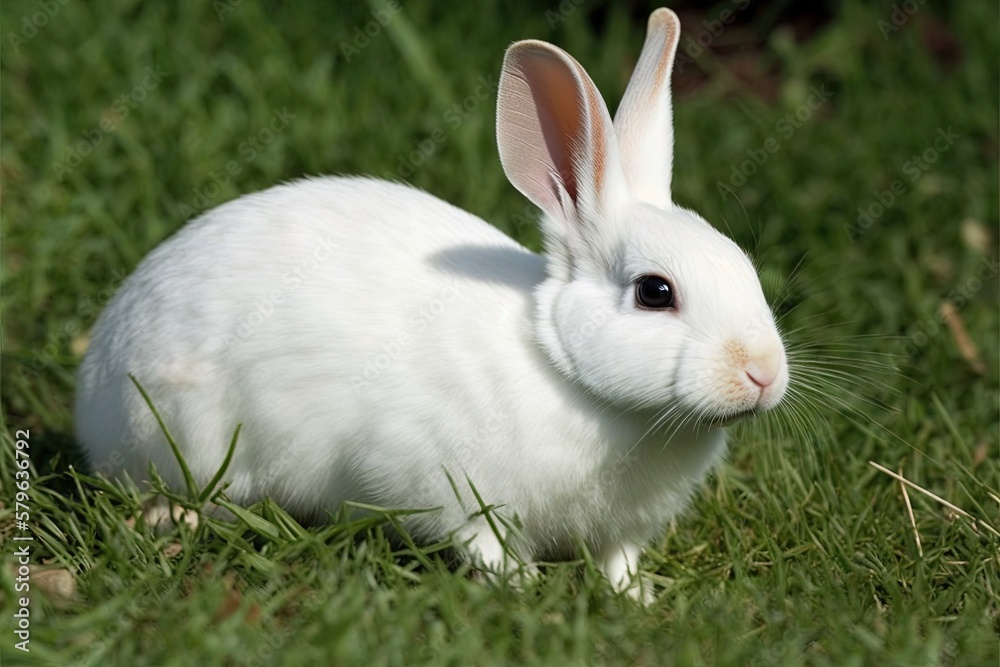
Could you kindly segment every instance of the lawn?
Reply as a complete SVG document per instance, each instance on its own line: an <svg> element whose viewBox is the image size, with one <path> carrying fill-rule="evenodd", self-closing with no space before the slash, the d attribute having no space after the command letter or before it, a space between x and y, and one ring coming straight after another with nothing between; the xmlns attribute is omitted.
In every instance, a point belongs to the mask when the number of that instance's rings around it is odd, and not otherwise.
<svg viewBox="0 0 1000 667"><path fill-rule="evenodd" d="M604 1L440 3L299 3L21 0L2 4L3 334L2 387L0 663L54 665L506 665L996 665L1000 656L1000 382L998 378L998 9L985 2L832 3L798 11L792 3L688 3L678 8L685 31L675 73L675 200L705 216L753 253L793 353L796 399L777 415L735 428L729 458L642 561L657 596L646 608L614 593L588 560L552 566L522 588L485 584L450 562L446 545L394 551L382 533L393 514L306 530L269 502L250 509L235 523L212 521L157 537L133 519L148 489L120 488L92 478L72 437L73 378L98 311L145 254L198 213L237 196L308 174L361 173L408 181L480 216L537 250L536 214L502 175L493 136L496 84L503 50L513 40L538 37L564 47L586 67L614 110L641 46L648 7ZM30 533L16 525L15 442L28 430ZM30 546L30 654L16 649L21 592L16 551Z"/></svg>

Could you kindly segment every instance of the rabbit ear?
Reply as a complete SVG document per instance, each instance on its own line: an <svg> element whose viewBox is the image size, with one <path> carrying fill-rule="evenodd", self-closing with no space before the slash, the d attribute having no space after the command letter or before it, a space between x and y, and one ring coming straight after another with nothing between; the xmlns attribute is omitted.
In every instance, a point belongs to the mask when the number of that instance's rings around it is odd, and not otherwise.
<svg viewBox="0 0 1000 667"><path fill-rule="evenodd" d="M672 107L670 86L672 69L680 35L680 22L675 13L667 8L661 8L654 11L649 18L646 39L637 64L615 117L614 125L620 145L625 174L631 191L640 200L667 209L673 206L670 193L673 153Z"/></svg>
<svg viewBox="0 0 1000 667"><path fill-rule="evenodd" d="M526 40L511 45L505 56L498 89L497 138L500 159L508 179L523 194L552 218L564 224L563 233L574 234L573 227L592 224L613 208L619 197L627 196L627 188L618 153L617 140L608 110L595 85L580 64L561 49L542 41Z"/></svg>

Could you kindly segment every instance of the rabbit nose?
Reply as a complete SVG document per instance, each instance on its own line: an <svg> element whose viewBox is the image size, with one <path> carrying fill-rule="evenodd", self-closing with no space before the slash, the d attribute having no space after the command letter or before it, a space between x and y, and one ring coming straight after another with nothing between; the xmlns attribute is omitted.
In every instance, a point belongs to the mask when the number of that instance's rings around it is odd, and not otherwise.
<svg viewBox="0 0 1000 667"><path fill-rule="evenodd" d="M748 362L745 368L745 373L753 383L762 388L770 386L776 379L779 373L780 368L780 364L777 359L768 359L767 361L761 362L755 360Z"/></svg>

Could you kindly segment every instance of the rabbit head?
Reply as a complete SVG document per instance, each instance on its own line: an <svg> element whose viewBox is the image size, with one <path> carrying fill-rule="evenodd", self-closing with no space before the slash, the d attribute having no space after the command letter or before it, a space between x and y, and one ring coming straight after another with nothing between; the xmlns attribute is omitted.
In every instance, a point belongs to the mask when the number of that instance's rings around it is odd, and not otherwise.
<svg viewBox="0 0 1000 667"><path fill-rule="evenodd" d="M675 13L661 8L650 16L646 41L614 122L592 80L576 60L557 47L531 39L513 44L506 53L499 86L497 119L498 151L510 183L543 211L542 228L546 246L548 278L536 291L535 336L560 371L602 398L633 409L655 409L667 421L716 426L779 404L789 381L785 349L751 261L739 247L696 214L673 204L670 191L673 155L673 138L670 78L681 28Z"/></svg>

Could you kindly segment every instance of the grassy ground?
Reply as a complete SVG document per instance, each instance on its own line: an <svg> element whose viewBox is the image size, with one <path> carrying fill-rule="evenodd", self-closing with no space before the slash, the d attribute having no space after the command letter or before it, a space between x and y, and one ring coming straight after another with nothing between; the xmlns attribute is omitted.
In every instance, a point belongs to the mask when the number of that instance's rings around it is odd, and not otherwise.
<svg viewBox="0 0 1000 667"><path fill-rule="evenodd" d="M501 175L493 138L495 84L503 48L512 40L535 36L565 46L585 65L614 107L642 41L642 22L599 0L529 8L527 3L404 3L384 27L372 22L371 7L219 0L214 3L68 2L38 0L2 5L3 366L0 534L5 555L14 552L14 430L30 430L32 542L30 655L15 650L16 559L0 570L0 661L60 665L324 664L997 665L1000 638L1000 517L998 449L997 112L997 11L987 3L921 4L912 16L857 1L842 3L826 23L785 25L772 7L723 2L682 14L687 35L714 48L679 63L675 195L755 251L797 350L805 423L792 416L738 428L731 457L643 562L657 585L657 601L646 609L616 596L586 563L554 566L522 592L483 585L449 568L434 549L393 554L376 521L303 530L273 506L256 507L239 525L215 523L157 538L131 525L140 497L65 471L81 461L70 436L73 375L97 311L144 254L201 209L302 174L363 172L407 180L478 214L537 248L531 210ZM912 525L900 484L868 464L874 460L977 517L975 523L911 487ZM939 313L944 302L979 350L981 367ZM709 31L728 6L747 22Z"/></svg>

